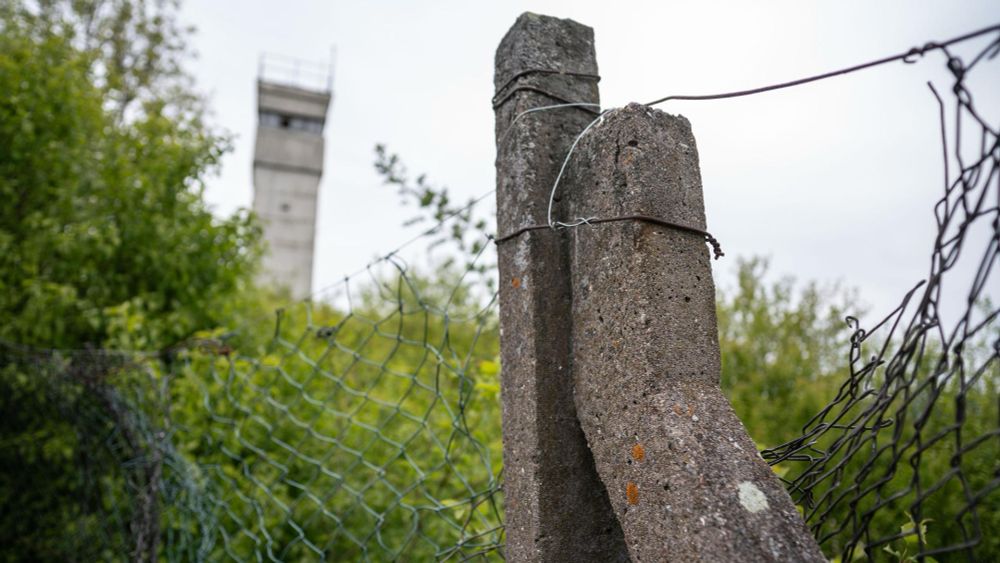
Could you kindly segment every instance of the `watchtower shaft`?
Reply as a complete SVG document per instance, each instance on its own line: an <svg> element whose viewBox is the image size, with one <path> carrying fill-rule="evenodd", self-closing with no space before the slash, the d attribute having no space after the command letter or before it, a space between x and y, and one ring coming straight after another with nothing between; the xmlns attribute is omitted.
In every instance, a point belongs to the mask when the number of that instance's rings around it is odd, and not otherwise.
<svg viewBox="0 0 1000 563"><path fill-rule="evenodd" d="M258 81L258 122L253 167L254 198L253 208L263 223L263 237L267 247L263 260L262 281L270 285L287 288L295 299L307 297L311 292L319 181L323 173L324 147L323 132L331 96L328 80L326 90L311 89L295 83L290 79L278 80L266 76L262 58L261 76Z"/></svg>

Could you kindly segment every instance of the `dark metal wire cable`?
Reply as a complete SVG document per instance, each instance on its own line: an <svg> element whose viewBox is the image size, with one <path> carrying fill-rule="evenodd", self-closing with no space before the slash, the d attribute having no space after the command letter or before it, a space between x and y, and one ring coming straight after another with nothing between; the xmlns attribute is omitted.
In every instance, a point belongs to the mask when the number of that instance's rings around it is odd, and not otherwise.
<svg viewBox="0 0 1000 563"><path fill-rule="evenodd" d="M931 51L944 49L949 46L991 33L1000 32L1000 24L997 24L941 42L930 42L921 47L915 47L905 52L889 56L872 61L825 73L776 84L749 89L724 93L701 95L671 95L654 100L644 105L651 106L674 100L694 101L723 99L741 97L783 89L856 72L862 70L902 60L907 63L916 62L914 58L922 56Z"/></svg>
<svg viewBox="0 0 1000 563"><path fill-rule="evenodd" d="M573 106L588 113L595 115L600 115L599 111L584 105L576 104L569 99L536 86L524 85L512 89L508 92L499 100L494 105L494 109L502 105L515 94L522 91L527 91L541 94L559 103Z"/></svg>
<svg viewBox="0 0 1000 563"><path fill-rule="evenodd" d="M565 103L572 103L559 96L534 86L523 86L507 91L518 79L535 74L546 75L561 75L589 79L599 82L601 77L595 74L551 69L536 68L534 69L526 69L516 73L497 89L496 93L491 101L494 109L500 106L516 92L524 90L534 91Z"/></svg>
<svg viewBox="0 0 1000 563"><path fill-rule="evenodd" d="M716 238L707 231L693 227L672 222L660 218L639 214L632 214L608 218L589 218L575 228L587 224L595 224L626 221L638 221L653 224L671 229L694 234L704 237L705 241L712 247L715 260L724 256L721 245ZM539 224L522 227L506 235L496 238L494 242L498 245L530 231L541 230L557 230L546 224Z"/></svg>
<svg viewBox="0 0 1000 563"><path fill-rule="evenodd" d="M929 85L938 107L945 176L943 194L934 207L937 234L930 250L930 276L904 295L899 306L872 328L863 328L857 318L846 318L851 332L844 378L832 400L804 425L798 437L760 453L771 465L784 464L786 486L822 547L845 562L861 557L879 561L885 551L904 561L929 561L944 554L970 561L995 561L1000 554L1000 545L992 534L1000 501L1000 307L995 301L997 283L988 281L1000 262L1000 136L995 115L988 119L976 108L966 79L979 64L1000 54L1000 36L981 49L968 64L948 50L947 45L1000 29L996 26L939 44L929 44L916 55L931 49L943 51L952 79L951 116L939 90ZM941 302L947 291L961 300L953 306ZM972 275L957 267L964 253Z"/></svg>

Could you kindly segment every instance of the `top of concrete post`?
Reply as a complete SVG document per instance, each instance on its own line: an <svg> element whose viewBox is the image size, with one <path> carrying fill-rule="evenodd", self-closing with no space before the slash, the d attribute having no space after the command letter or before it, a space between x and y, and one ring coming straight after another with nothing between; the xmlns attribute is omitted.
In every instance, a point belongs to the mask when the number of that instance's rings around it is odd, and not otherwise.
<svg viewBox="0 0 1000 563"><path fill-rule="evenodd" d="M500 42L495 57L495 87L499 89L517 75L526 71L547 70L597 75L597 66L594 54L594 38L593 29L570 19L563 19L524 12L518 19Z"/></svg>

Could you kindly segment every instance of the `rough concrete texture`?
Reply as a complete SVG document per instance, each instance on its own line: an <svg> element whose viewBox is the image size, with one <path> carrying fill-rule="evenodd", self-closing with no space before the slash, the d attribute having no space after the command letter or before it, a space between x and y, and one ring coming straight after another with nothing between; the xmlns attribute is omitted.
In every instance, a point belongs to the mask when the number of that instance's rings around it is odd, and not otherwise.
<svg viewBox="0 0 1000 563"><path fill-rule="evenodd" d="M715 308L715 294L707 244L699 236L641 222L625 221L573 228L571 260L573 287L573 367L577 413L634 561L826 561L781 484L762 459L720 389L720 361ZM695 141L687 120L633 104L608 114L580 143L566 188L570 202L567 217L609 217L638 213L705 229L704 205Z"/></svg>
<svg viewBox="0 0 1000 563"><path fill-rule="evenodd" d="M506 555L509 561L556 561L601 562L628 561L624 540L576 418L572 392L569 317L571 302L565 234L547 230L529 232L499 245L503 425L506 533ZM544 223L550 188L573 139L594 116L575 108L530 113L511 124L521 111L557 102L538 92L522 90L510 97L496 110L498 233L510 233L523 226ZM592 29L575 22L525 13L503 39L497 51L495 83L498 89L526 69L552 69L597 74ZM564 75L526 74L500 93L528 84L571 100L597 103L598 91L595 80Z"/></svg>
<svg viewBox="0 0 1000 563"><path fill-rule="evenodd" d="M263 224L263 238L266 246L259 278L264 284L288 288L293 299L302 299L311 295L318 189L323 170L324 139L321 133L266 125L262 120L257 129L253 167L254 193L253 208ZM258 108L260 112L288 118L309 117L320 121L324 120L331 98L329 92L316 92L258 81Z"/></svg>

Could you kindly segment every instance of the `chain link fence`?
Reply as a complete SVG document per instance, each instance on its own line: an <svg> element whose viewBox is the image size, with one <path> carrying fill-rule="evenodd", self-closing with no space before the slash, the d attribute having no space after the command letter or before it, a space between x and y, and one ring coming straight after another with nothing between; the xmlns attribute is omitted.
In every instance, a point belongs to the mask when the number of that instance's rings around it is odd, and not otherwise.
<svg viewBox="0 0 1000 563"><path fill-rule="evenodd" d="M150 353L98 350L50 351L0 343L0 403L5 414L2 461L7 507L21 507L4 517L10 553L35 553L53 560L288 561L323 559L357 561L502 559L503 549L497 298L477 263L424 275L391 254L332 288L322 300L297 303L233 332L208 332L167 350ZM996 118L983 115L974 105L970 77L1000 52L999 38L966 62L933 43L911 54L942 51L954 80L949 96L938 92L946 169L945 193L934 209L938 228L928 279L908 293L899 307L869 330L853 318L848 373L835 398L803 428L801 437L761 453L778 468L822 547L842 560L986 560L1000 553L1000 539L989 532L1000 528L1000 333L992 272L1000 257L1000 141ZM73 503L56 511L46 509L61 501L39 494L54 487ZM47 521L18 518L29 511L60 514ZM958 308L946 297L964 291Z"/></svg>
<svg viewBox="0 0 1000 563"><path fill-rule="evenodd" d="M458 271L431 279L410 271L402 261L391 256L339 285L324 303L301 302L279 312L276 319L235 333L203 335L156 355L95 351L47 352L6 345L1 350L5 388L27 396L6 397L24 421L19 435L47 441L45 446L73 453L70 490L78 493L73 528L54 532L65 545L54 550L86 560L118 559L183 561L232 559L237 561L370 560L456 560L502 558L502 509L498 486L501 464L499 427L498 338L494 296L479 294Z"/></svg>
<svg viewBox="0 0 1000 563"><path fill-rule="evenodd" d="M847 376L832 401L805 425L799 438L761 453L771 464L779 464L792 497L803 507L807 523L828 553L841 554L843 562L857 558L903 561L961 560L988 561L1000 557L1000 538L990 532L1000 529L1000 339L1000 316L995 269L1000 258L1000 142L997 116L978 110L973 95L974 72L996 72L986 66L1000 51L1000 38L995 38L965 62L946 47L931 43L912 56L940 50L954 82L944 94L928 83L940 107L940 123L945 177L943 195L933 208L937 232L930 251L930 275L905 295L898 307L871 328L863 328L857 319L847 318L851 331Z"/></svg>

